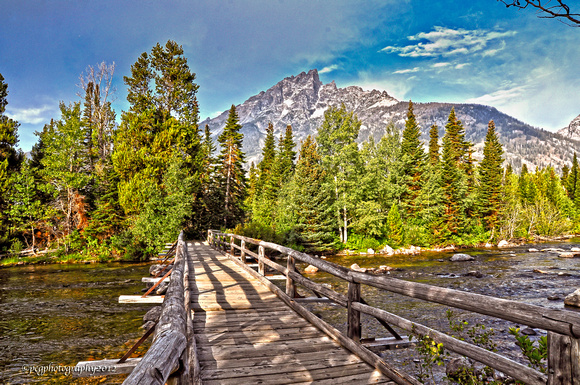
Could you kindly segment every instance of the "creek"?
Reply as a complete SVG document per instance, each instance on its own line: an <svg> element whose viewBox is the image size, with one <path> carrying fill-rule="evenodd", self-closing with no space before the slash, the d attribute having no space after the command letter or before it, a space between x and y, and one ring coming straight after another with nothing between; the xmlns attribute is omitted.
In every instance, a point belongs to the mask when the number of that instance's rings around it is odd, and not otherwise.
<svg viewBox="0 0 580 385"><path fill-rule="evenodd" d="M118 304L118 296L124 294L139 294L144 286L140 278L148 275L148 264L108 263L110 264L30 265L0 269L0 384L71 384L122 383L124 376L78 379L54 369L72 367L79 361L120 357L142 334L142 317L152 305ZM388 276L555 308L564 308L563 297L580 287L580 258L564 259L551 252L529 252L530 249L562 248L568 250L579 243L580 238L568 241L526 245L507 249L469 249L460 251L475 256L475 261L461 262L449 262L452 253L424 252L418 255L374 256L330 256L327 260L347 267L355 263L364 268L375 268L385 264L394 268ZM445 315L446 307L385 292L363 286L362 295L369 303L416 322L445 331L447 322ZM517 325L492 318L458 311L459 316L473 324L481 322L494 328L501 353L522 361L507 328ZM346 313L344 309L328 304L308 305L316 313L342 331L346 331ZM377 321L363 315L363 337L388 337L388 333ZM336 291L346 293L346 283L325 273L317 273L308 276L318 282L328 284ZM417 358L404 352L383 352L403 368ZM51 366L53 370L41 375L30 371L31 367ZM146 343L136 354L142 353L147 347ZM546 334L539 330L537 336ZM560 297L549 301L548 297Z"/></svg>

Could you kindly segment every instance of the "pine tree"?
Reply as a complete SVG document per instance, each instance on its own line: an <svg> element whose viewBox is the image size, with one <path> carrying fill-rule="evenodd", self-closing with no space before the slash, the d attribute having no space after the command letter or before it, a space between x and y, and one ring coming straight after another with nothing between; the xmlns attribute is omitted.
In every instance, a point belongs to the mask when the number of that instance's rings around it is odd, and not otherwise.
<svg viewBox="0 0 580 385"><path fill-rule="evenodd" d="M429 134L430 138L429 145L429 160L432 165L438 164L440 159L439 150L440 149L439 142L439 136L438 129L437 125L432 125Z"/></svg>
<svg viewBox="0 0 580 385"><path fill-rule="evenodd" d="M332 183L335 196L335 211L341 242L346 243L348 239L348 230L357 204L355 191L357 181L361 166L359 157L357 139L361 124L357 116L352 112L347 111L343 104L340 108L329 106L324 115L324 120L318 131L317 140L322 161L328 175L333 175Z"/></svg>
<svg viewBox="0 0 580 385"><path fill-rule="evenodd" d="M294 149L296 145L293 138L292 126L288 124L283 137L281 134L278 145L278 157L276 165L278 169L277 173L280 178L280 185L287 182L290 178L294 171L295 166L296 152Z"/></svg>
<svg viewBox="0 0 580 385"><path fill-rule="evenodd" d="M292 182L292 205L295 209L295 230L299 235L300 241L307 251L324 251L332 248L333 237L332 202L326 186L328 177L319 156L316 143L309 135L302 145L294 176Z"/></svg>
<svg viewBox="0 0 580 385"><path fill-rule="evenodd" d="M575 200L576 192L576 187L579 177L579 166L576 153L575 151L574 153L571 170L567 178L567 182L565 186L569 197L573 202Z"/></svg>
<svg viewBox="0 0 580 385"><path fill-rule="evenodd" d="M275 166L277 157L274 133L274 128L271 121L266 130L266 136L264 146L262 150L262 159L258 166L258 178L256 184L256 188L253 203L253 219L263 225L269 227L271 226L275 208L274 206L278 189L277 187L278 179L275 173Z"/></svg>
<svg viewBox="0 0 580 385"><path fill-rule="evenodd" d="M131 67L131 77L123 77L128 89L127 99L130 104L130 110L124 113L115 140L115 151L113 155L113 165L119 176L119 201L126 215L130 217L139 216L151 198L161 199L166 190L164 185L169 167L168 161L178 156L188 178L192 178L192 195L195 199L189 216L180 226L190 232L198 231L206 224L199 224L196 220L204 210L204 202L200 198L202 194L201 176L203 172L204 156L198 125L198 108L196 96L198 86L195 82L195 74L190 69L184 56L182 47L173 41L169 41L163 46L159 44L153 47L150 54L143 53ZM134 233L144 234L141 230L135 229Z"/></svg>
<svg viewBox="0 0 580 385"><path fill-rule="evenodd" d="M239 119L234 105L232 105L223 131L218 138L221 148L221 152L218 162L218 176L220 188L224 194L222 222L224 228L230 228L242 222L244 217L243 203L246 195L246 181L245 172L242 167L244 160L244 154L242 150L243 135L239 132L242 127L239 123Z"/></svg>
<svg viewBox="0 0 580 385"><path fill-rule="evenodd" d="M387 217L387 236L393 243L397 245L401 245L403 241L403 237L402 230L403 226L400 213L397 204L393 203Z"/></svg>
<svg viewBox="0 0 580 385"><path fill-rule="evenodd" d="M528 201L529 195L529 188L528 184L529 184L528 170L527 165L523 163L520 174L518 180L518 189L520 197L522 203Z"/></svg>
<svg viewBox="0 0 580 385"><path fill-rule="evenodd" d="M18 131L19 123L5 115L5 110L7 105L8 85L4 82L4 78L0 73L0 233L5 234L8 227L8 195L11 183L11 179L18 170L23 157L16 149L18 142Z"/></svg>
<svg viewBox="0 0 580 385"><path fill-rule="evenodd" d="M410 100L405 125L405 129L403 130L401 146L402 177L405 182L405 189L401 198L401 204L407 217L411 218L418 212L420 204L417 200L420 193L422 175L424 171L425 161L425 154L420 139L420 129L418 125L414 114L412 102Z"/></svg>
<svg viewBox="0 0 580 385"><path fill-rule="evenodd" d="M30 232L30 236L31 242L30 247L34 249L36 246L36 227L37 223L44 219L45 207L39 197L38 191L33 173L30 167L29 161L24 160L21 167L20 172L15 174L8 195L10 221L15 231L23 233ZM27 237L24 238L28 244Z"/></svg>
<svg viewBox="0 0 580 385"><path fill-rule="evenodd" d="M464 227L465 207L465 202L467 195L467 177L464 165L464 159L467 146L464 137L464 132L460 122L457 120L454 109L452 109L449 116L443 141L442 150L442 172L441 179L443 191L444 216L441 219L441 225L437 226L436 237L447 241L451 236L460 234Z"/></svg>
<svg viewBox="0 0 580 385"><path fill-rule="evenodd" d="M499 219L501 204L501 194L503 171L502 166L503 160L502 158L503 150L496 132L493 120L488 123L488 129L484 144L483 153L483 158L479 166L479 194L478 198L479 210L482 215L484 224L487 230L492 230L497 227Z"/></svg>
<svg viewBox="0 0 580 385"><path fill-rule="evenodd" d="M87 227L89 207L86 202L86 190L91 178L90 171L87 166L89 154L85 145L86 136L82 124L80 101L67 106L63 103L60 103L61 119L45 126L42 132L38 134L44 144L44 155L41 161L42 165L41 176L53 198L52 206L61 213L62 217L58 219L56 226L61 236L66 236L77 230ZM65 242L65 247L68 252L69 244Z"/></svg>

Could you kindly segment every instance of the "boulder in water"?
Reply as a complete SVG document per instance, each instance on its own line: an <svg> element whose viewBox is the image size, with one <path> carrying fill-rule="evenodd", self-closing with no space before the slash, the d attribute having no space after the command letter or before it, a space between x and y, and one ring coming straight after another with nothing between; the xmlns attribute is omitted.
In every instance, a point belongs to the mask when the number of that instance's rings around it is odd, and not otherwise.
<svg viewBox="0 0 580 385"><path fill-rule="evenodd" d="M384 245L386 246L381 250L380 249L380 253L385 254L392 255L394 251L393 248L388 245Z"/></svg>
<svg viewBox="0 0 580 385"><path fill-rule="evenodd" d="M497 247L501 248L504 247L508 247L510 246L509 242L505 241L507 240L502 240L498 243Z"/></svg>
<svg viewBox="0 0 580 385"><path fill-rule="evenodd" d="M308 274L313 274L318 272L318 268L312 265L309 265L309 266L305 268L304 272Z"/></svg>
<svg viewBox="0 0 580 385"><path fill-rule="evenodd" d="M568 306L580 307L580 289L577 289L576 291L572 293L565 297L564 304Z"/></svg>
<svg viewBox="0 0 580 385"><path fill-rule="evenodd" d="M354 263L356 264L352 264L350 267L352 270L360 272L364 272L363 273L367 271L367 269L363 268L361 268L358 264Z"/></svg>
<svg viewBox="0 0 580 385"><path fill-rule="evenodd" d="M559 254L559 257L562 258L574 258L575 254L571 252L563 252Z"/></svg>
<svg viewBox="0 0 580 385"><path fill-rule="evenodd" d="M459 254L454 254L450 259L450 261L454 262L463 261L470 261L475 259L475 258L471 256L466 254L458 253Z"/></svg>

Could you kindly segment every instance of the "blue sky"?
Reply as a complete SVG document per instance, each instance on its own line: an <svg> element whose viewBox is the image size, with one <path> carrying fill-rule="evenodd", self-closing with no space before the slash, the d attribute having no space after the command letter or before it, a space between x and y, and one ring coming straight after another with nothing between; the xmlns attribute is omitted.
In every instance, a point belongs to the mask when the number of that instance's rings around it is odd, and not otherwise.
<svg viewBox="0 0 580 385"><path fill-rule="evenodd" d="M89 65L94 66L103 61L116 64L114 83L117 89L114 107L119 117L128 106L122 77L130 74L130 67L142 52L149 52L154 45L172 39L182 45L200 87L198 95L202 119L222 111L273 85L283 78L317 67L323 82L335 81L339 87L354 85L385 90L400 100L451 102L471 102L491 105L523 121L552 131L564 127L580 113L580 28L572 28L554 20L539 19L533 10L508 9L496 0L464 1L400 0L394 1L240 0L122 0L79 1L67 0L2 0L0 24L0 71L9 87L7 114L20 122L20 146L27 152L37 140L34 133L52 118L59 118L58 103L79 100L79 77ZM577 0L568 3L578 9Z"/></svg>

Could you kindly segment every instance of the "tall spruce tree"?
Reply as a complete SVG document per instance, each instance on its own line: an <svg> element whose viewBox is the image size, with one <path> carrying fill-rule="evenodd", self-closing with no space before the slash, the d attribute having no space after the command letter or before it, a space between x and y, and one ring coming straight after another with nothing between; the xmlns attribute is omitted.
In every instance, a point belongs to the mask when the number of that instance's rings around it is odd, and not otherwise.
<svg viewBox="0 0 580 385"><path fill-rule="evenodd" d="M299 157L292 183L293 190L292 192L293 202L292 206L295 210L295 230L299 235L300 241L307 251L324 251L332 248L334 226L333 226L331 194L328 193L328 176L322 164L320 155L318 154L316 143L309 135L301 146Z"/></svg>
<svg viewBox="0 0 580 385"><path fill-rule="evenodd" d="M329 106L324 115L324 120L318 131L317 141L323 164L328 174L333 176L331 181L335 196L335 211L341 242L346 243L348 239L348 231L357 202L355 193L358 176L361 170L357 139L361 124L357 116L352 112L348 111L343 104L340 108Z"/></svg>
<svg viewBox="0 0 580 385"><path fill-rule="evenodd" d="M11 179L18 170L23 156L15 149L18 142L18 131L19 123L5 115L5 110L8 103L7 99L8 93L8 85L4 82L4 78L0 73L0 233L6 234L9 226L8 221L9 217L8 212L8 195L11 184ZM2 242L1 235L0 237L0 245Z"/></svg>
<svg viewBox="0 0 580 385"><path fill-rule="evenodd" d="M574 152L573 160L572 162L572 166L568 175L566 179L566 185L565 185L569 198L574 201L576 196L576 187L579 177L579 166L576 152Z"/></svg>
<svg viewBox="0 0 580 385"><path fill-rule="evenodd" d="M495 129L495 125L492 119L488 125L488 131L484 143L483 154L483 158L479 166L479 194L478 199L479 211L482 217L484 225L487 230L493 230L497 227L500 215L503 170L502 165L503 161L502 157L503 153L503 149Z"/></svg>
<svg viewBox="0 0 580 385"><path fill-rule="evenodd" d="M432 125L429 132L430 139L429 142L429 160L432 165L439 163L440 157L439 151L440 149L439 140L438 125Z"/></svg>
<svg viewBox="0 0 580 385"><path fill-rule="evenodd" d="M258 178L256 182L256 188L252 208L253 220L258 222L262 225L269 227L272 225L272 220L275 213L275 204L278 187L278 180L275 167L277 160L276 148L273 124L270 122L266 130L266 136L262 153L262 159L258 165Z"/></svg>
<svg viewBox="0 0 580 385"><path fill-rule="evenodd" d="M294 172L296 156L296 152L294 149L296 145L294 141L292 127L291 125L287 125L284 135L281 134L278 144L278 157L276 165L278 169L277 173L280 179L280 184L286 183Z"/></svg>
<svg viewBox="0 0 580 385"><path fill-rule="evenodd" d="M150 54L143 53L131 67L131 76L124 78L128 91L129 111L123 113L121 124L116 136L113 158L114 167L119 176L119 201L126 215L137 218L151 199L167 193L164 183L170 179L165 177L170 165L169 160L174 159L185 171L185 175L192 181L189 185L194 201L188 218L184 218L180 226L191 232L201 225L194 220L203 208L200 177L203 161L201 147L201 138L198 127L198 108L196 96L198 86L195 82L195 74L190 69L184 56L182 47L173 41L169 41L163 46L159 44L153 47ZM174 156L180 156L181 160L176 160ZM134 234L145 234L140 230ZM132 221L137 224L144 221Z"/></svg>
<svg viewBox="0 0 580 385"><path fill-rule="evenodd" d="M221 147L221 151L218 161L218 176L220 188L223 194L222 225L226 228L231 228L242 222L244 218L244 214L243 203L247 193L245 172L242 167L244 162L244 154L242 150L243 134L239 133L242 127L239 123L239 119L234 105L232 105L223 131L218 138Z"/></svg>
<svg viewBox="0 0 580 385"><path fill-rule="evenodd" d="M464 165L464 158L466 154L466 147L463 128L456 116L453 107L447 121L442 148L442 171L441 180L443 192L444 215L441 219L441 225L437 227L435 235L442 240L448 240L453 236L459 235L462 231L464 226L466 200L467 194L467 177Z"/></svg>
<svg viewBox="0 0 580 385"><path fill-rule="evenodd" d="M425 163L425 155L420 138L421 133L413 109L413 103L409 101L407 117L402 135L401 150L401 156L402 168L401 166L402 177L405 182L405 188L401 198L401 202L405 215L408 219L412 218L419 211L420 203L418 200L422 183L422 175L424 171Z"/></svg>

